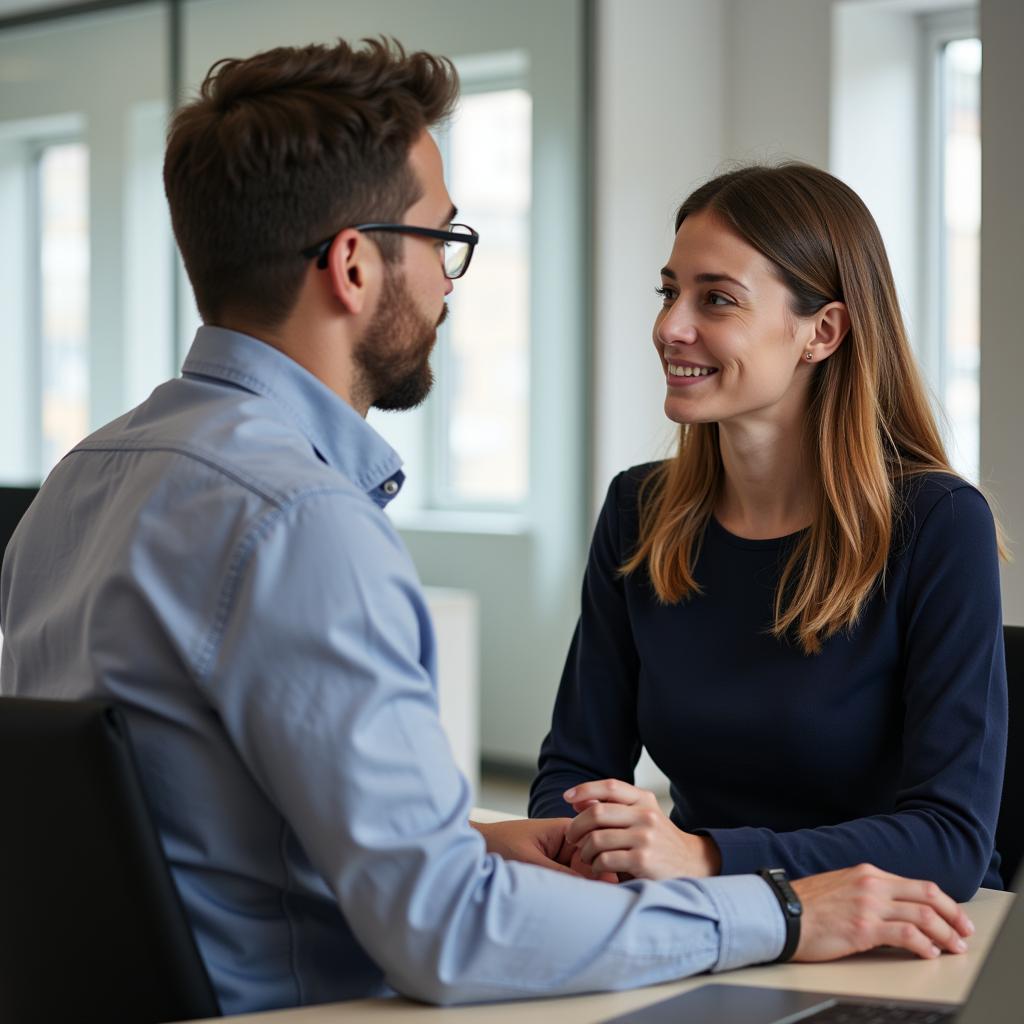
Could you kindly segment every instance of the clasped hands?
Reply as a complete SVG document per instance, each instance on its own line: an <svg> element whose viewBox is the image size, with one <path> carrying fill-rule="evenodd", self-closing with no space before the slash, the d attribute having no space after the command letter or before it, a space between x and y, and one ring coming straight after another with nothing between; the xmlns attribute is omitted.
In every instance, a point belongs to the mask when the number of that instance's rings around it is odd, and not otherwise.
<svg viewBox="0 0 1024 1024"><path fill-rule="evenodd" d="M721 859L717 846L711 839L686 833L674 825L662 809L653 793L616 779L606 779L581 784L565 792L562 797L578 812L566 831L566 843L575 849L569 864L581 874L608 878L612 873L619 879L640 878L656 880L683 877L708 877L720 873Z"/></svg>
<svg viewBox="0 0 1024 1024"><path fill-rule="evenodd" d="M489 850L510 859L528 862L610 883L633 878L661 879L679 877L705 877L717 873L720 861L717 848L711 840L682 832L667 818L652 793L614 779L584 783L564 794L579 814L573 819L536 819L475 826L486 838Z"/></svg>
<svg viewBox="0 0 1024 1024"><path fill-rule="evenodd" d="M485 825L473 824L486 840L488 850L504 857L608 882L634 878L658 879L711 876L720 872L720 855L712 840L685 833L672 824L652 794L616 779L579 784L563 795L578 813L576 818L518 820ZM974 928L966 913L933 882L905 878L865 864L795 880L792 884L804 906L801 939L793 960L805 962L831 960L884 945L901 948L925 959L963 951Z"/></svg>

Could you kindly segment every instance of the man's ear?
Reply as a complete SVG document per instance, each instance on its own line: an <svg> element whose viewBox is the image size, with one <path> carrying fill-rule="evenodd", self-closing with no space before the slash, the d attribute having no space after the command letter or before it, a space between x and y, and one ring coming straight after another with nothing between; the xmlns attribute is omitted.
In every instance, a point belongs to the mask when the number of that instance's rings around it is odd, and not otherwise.
<svg viewBox="0 0 1024 1024"><path fill-rule="evenodd" d="M850 319L848 310L843 302L836 301L828 303L813 314L814 335L807 349L813 354L813 360L816 364L826 359L836 350L846 337L850 328Z"/></svg>
<svg viewBox="0 0 1024 1024"><path fill-rule="evenodd" d="M378 288L382 272L382 262L379 250L373 242L354 228L347 228L337 235L328 251L328 261L325 270L335 297L346 312L357 316L363 312Z"/></svg>

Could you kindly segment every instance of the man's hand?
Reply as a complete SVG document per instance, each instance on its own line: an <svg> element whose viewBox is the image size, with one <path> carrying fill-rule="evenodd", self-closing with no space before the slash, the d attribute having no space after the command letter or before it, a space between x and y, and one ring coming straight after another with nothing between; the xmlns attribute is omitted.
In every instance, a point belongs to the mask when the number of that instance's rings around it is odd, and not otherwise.
<svg viewBox="0 0 1024 1024"><path fill-rule="evenodd" d="M791 883L803 905L800 941L793 960L808 962L831 960L884 945L905 949L923 958L935 958L942 952L961 953L967 949L963 939L973 933L974 926L962 909L934 883L907 879L864 864L855 867L803 878Z"/></svg>
<svg viewBox="0 0 1024 1024"><path fill-rule="evenodd" d="M478 831L485 839L488 851L500 855L505 859L535 864L561 872L580 875L588 879L597 877L588 866L578 861L575 849L565 843L566 830L571 820L567 818L525 819L485 824L470 821L470 825ZM600 880L610 880L605 876ZM611 881L617 880L612 876Z"/></svg>
<svg viewBox="0 0 1024 1024"><path fill-rule="evenodd" d="M562 795L579 813L566 832L567 841L579 847L579 859L596 872L616 872L621 876L656 880L680 877L707 877L719 873L721 859L717 846L711 839L685 833L674 825L662 810L654 794L619 780L609 779L581 784Z"/></svg>

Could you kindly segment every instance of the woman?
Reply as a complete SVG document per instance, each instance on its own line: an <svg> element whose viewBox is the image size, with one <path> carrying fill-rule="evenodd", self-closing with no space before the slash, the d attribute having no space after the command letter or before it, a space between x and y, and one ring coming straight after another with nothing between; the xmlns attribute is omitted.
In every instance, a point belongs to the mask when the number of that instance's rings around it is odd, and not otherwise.
<svg viewBox="0 0 1024 1024"><path fill-rule="evenodd" d="M653 340L666 380L665 414L681 426L676 457L621 473L612 483L593 540L577 627L531 795L531 816L578 814L567 836L591 871L653 878L745 872L779 866L796 877L868 861L895 873L933 880L960 901L980 886L1001 887L993 844L1005 753L1006 701L995 525L983 496L951 471L906 337L883 244L867 207L843 182L808 165L733 170L700 187L678 210L674 246L662 274ZM642 745L672 782L673 813L667 818L652 795L629 784Z"/></svg>

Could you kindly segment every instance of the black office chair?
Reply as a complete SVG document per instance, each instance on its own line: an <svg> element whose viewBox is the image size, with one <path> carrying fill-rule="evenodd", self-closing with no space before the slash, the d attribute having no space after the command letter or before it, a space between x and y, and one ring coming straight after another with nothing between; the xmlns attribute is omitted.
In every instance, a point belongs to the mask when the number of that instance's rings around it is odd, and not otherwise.
<svg viewBox="0 0 1024 1024"><path fill-rule="evenodd" d="M21 518L38 492L38 487L18 487L0 486L0 562L2 562L3 554L10 539Z"/></svg>
<svg viewBox="0 0 1024 1024"><path fill-rule="evenodd" d="M1009 699L1008 744L1004 784L996 833L996 847L1002 858L1000 870L1006 888L1011 890L1015 876L1024 856L1024 626L1004 626L1004 633Z"/></svg>
<svg viewBox="0 0 1024 1024"><path fill-rule="evenodd" d="M0 697L0 813L3 824L0 862L0 1021L22 1024L91 1021L149 1024L221 1015L217 1001L188 924L142 791L124 716L112 705L98 701L69 702Z"/></svg>

